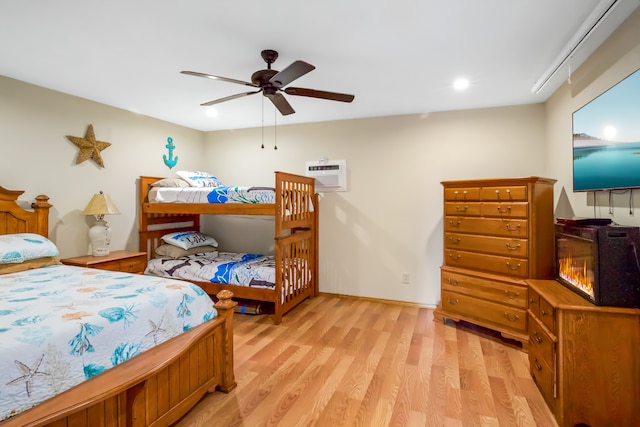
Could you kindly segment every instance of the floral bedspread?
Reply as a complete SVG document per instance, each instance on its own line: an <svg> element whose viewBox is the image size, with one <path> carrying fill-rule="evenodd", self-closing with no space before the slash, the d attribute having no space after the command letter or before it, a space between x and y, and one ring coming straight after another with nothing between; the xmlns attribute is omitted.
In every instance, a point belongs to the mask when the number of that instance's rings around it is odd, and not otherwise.
<svg viewBox="0 0 640 427"><path fill-rule="evenodd" d="M56 265L22 272L0 275L0 421L25 410L49 398L113 367L183 332L217 316L212 300L196 285L178 280L62 265Z"/></svg>

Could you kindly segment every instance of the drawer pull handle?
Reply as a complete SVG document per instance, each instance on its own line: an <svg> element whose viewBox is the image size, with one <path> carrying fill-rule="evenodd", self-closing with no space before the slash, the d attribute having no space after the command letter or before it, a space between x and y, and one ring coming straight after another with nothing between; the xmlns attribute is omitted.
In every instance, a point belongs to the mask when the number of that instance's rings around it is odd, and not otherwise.
<svg viewBox="0 0 640 427"><path fill-rule="evenodd" d="M502 214L505 213L510 213L511 209L511 206L509 206L505 209L501 209L500 207L497 207L498 212Z"/></svg>
<svg viewBox="0 0 640 427"><path fill-rule="evenodd" d="M510 231L517 231L519 230L521 226L520 224L516 224L516 226L515 227L511 227L511 226L508 222L506 225L507 230Z"/></svg>
<svg viewBox="0 0 640 427"><path fill-rule="evenodd" d="M514 245L516 246L510 246L512 245L508 242L507 241L506 246L507 250L511 251L515 251L519 249L522 246L519 244Z"/></svg>
<svg viewBox="0 0 640 427"><path fill-rule="evenodd" d="M535 300L532 298L530 298L529 301L530 305L531 305L535 304Z"/></svg>
<svg viewBox="0 0 640 427"><path fill-rule="evenodd" d="M455 257L456 259L460 259L461 257L461 255L460 254L456 254ZM451 253L448 255L452 258L455 256L453 255L455 254Z"/></svg>
<svg viewBox="0 0 640 427"><path fill-rule="evenodd" d="M452 300L452 299L448 297L447 299L448 303L452 305L455 305L460 302L458 301L460 300L456 299Z"/></svg>
<svg viewBox="0 0 640 427"><path fill-rule="evenodd" d="M543 309L542 311L541 309L541 314L542 316L546 316L548 313L547 311Z"/></svg>
<svg viewBox="0 0 640 427"><path fill-rule="evenodd" d="M447 278L447 283L448 283L452 285L457 286L459 283L457 279L453 279L453 281L451 278Z"/></svg>
<svg viewBox="0 0 640 427"><path fill-rule="evenodd" d="M539 371L543 368L542 367L538 362L537 356L536 358L535 356L533 362L535 368L537 368L535 369Z"/></svg>
<svg viewBox="0 0 640 427"><path fill-rule="evenodd" d="M514 292L506 290L504 292L506 296L510 299L514 299L518 297L519 295L519 293L518 292Z"/></svg>
<svg viewBox="0 0 640 427"><path fill-rule="evenodd" d="M537 343L541 343L542 342L542 338L538 335L537 331L534 331L534 339Z"/></svg>
<svg viewBox="0 0 640 427"><path fill-rule="evenodd" d="M469 207L465 205L465 206L461 208L459 205L456 205L456 211L466 211L468 208Z"/></svg>
<svg viewBox="0 0 640 427"><path fill-rule="evenodd" d="M509 315L509 313L505 312L504 314L508 321L513 322L517 321L519 318L519 316L517 314L513 315Z"/></svg>
<svg viewBox="0 0 640 427"><path fill-rule="evenodd" d="M453 237L449 237L448 240L452 243L457 243L461 242L461 238L457 237L459 238L454 239Z"/></svg>
<svg viewBox="0 0 640 427"><path fill-rule="evenodd" d="M518 270L521 266L521 264L519 263L514 267L511 266L510 262L507 261L506 263L507 267L511 270Z"/></svg>
<svg viewBox="0 0 640 427"><path fill-rule="evenodd" d="M461 223L462 222L458 220L454 225L454 223L451 219L449 222L449 224L452 226L459 226Z"/></svg>

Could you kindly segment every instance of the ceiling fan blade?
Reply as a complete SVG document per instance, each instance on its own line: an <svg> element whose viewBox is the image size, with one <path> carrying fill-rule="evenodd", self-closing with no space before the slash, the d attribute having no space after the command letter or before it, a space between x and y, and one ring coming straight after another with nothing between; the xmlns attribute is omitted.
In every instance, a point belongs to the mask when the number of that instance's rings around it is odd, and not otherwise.
<svg viewBox="0 0 640 427"><path fill-rule="evenodd" d="M354 95L331 92L305 88L291 87L283 89L286 94L293 95L302 96L316 98L338 101L350 103L354 100Z"/></svg>
<svg viewBox="0 0 640 427"><path fill-rule="evenodd" d="M190 75L200 77L210 78L211 79L224 81L243 85L255 87L259 87L260 86L253 83L234 79L223 77L202 73L191 71L181 71L182 74Z"/></svg>
<svg viewBox="0 0 640 427"><path fill-rule="evenodd" d="M274 93L276 94L270 95L265 95L271 100L275 107L279 110L282 115L287 115L295 113L295 112L284 96L278 92Z"/></svg>
<svg viewBox="0 0 640 427"><path fill-rule="evenodd" d="M258 93L262 91L262 89L259 90L250 92L241 93L229 96L211 101L205 103L199 104L202 106L208 106L224 102L242 97L249 95Z"/></svg>
<svg viewBox="0 0 640 427"><path fill-rule="evenodd" d="M302 76L315 69L315 66L299 60L294 62L284 69L273 76L269 81L279 88L285 86L296 79Z"/></svg>

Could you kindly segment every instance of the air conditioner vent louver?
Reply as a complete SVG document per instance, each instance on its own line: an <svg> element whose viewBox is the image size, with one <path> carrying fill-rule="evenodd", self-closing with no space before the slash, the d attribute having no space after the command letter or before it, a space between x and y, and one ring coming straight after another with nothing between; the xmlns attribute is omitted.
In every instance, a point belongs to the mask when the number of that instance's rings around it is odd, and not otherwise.
<svg viewBox="0 0 640 427"><path fill-rule="evenodd" d="M306 176L315 178L315 188L317 192L347 191L346 160L333 160L321 159L318 161L310 161L305 163L305 174Z"/></svg>

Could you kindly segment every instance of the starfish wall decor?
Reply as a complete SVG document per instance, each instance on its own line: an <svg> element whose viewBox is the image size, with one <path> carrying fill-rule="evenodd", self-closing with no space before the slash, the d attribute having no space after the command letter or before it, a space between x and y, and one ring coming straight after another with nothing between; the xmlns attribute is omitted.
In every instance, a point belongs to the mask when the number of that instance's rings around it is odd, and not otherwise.
<svg viewBox="0 0 640 427"><path fill-rule="evenodd" d="M104 165L100 152L110 146L111 143L96 140L92 124L91 123L88 127L84 138L67 135L66 137L77 146L80 148L75 164L79 164L90 158L101 167L104 167Z"/></svg>

